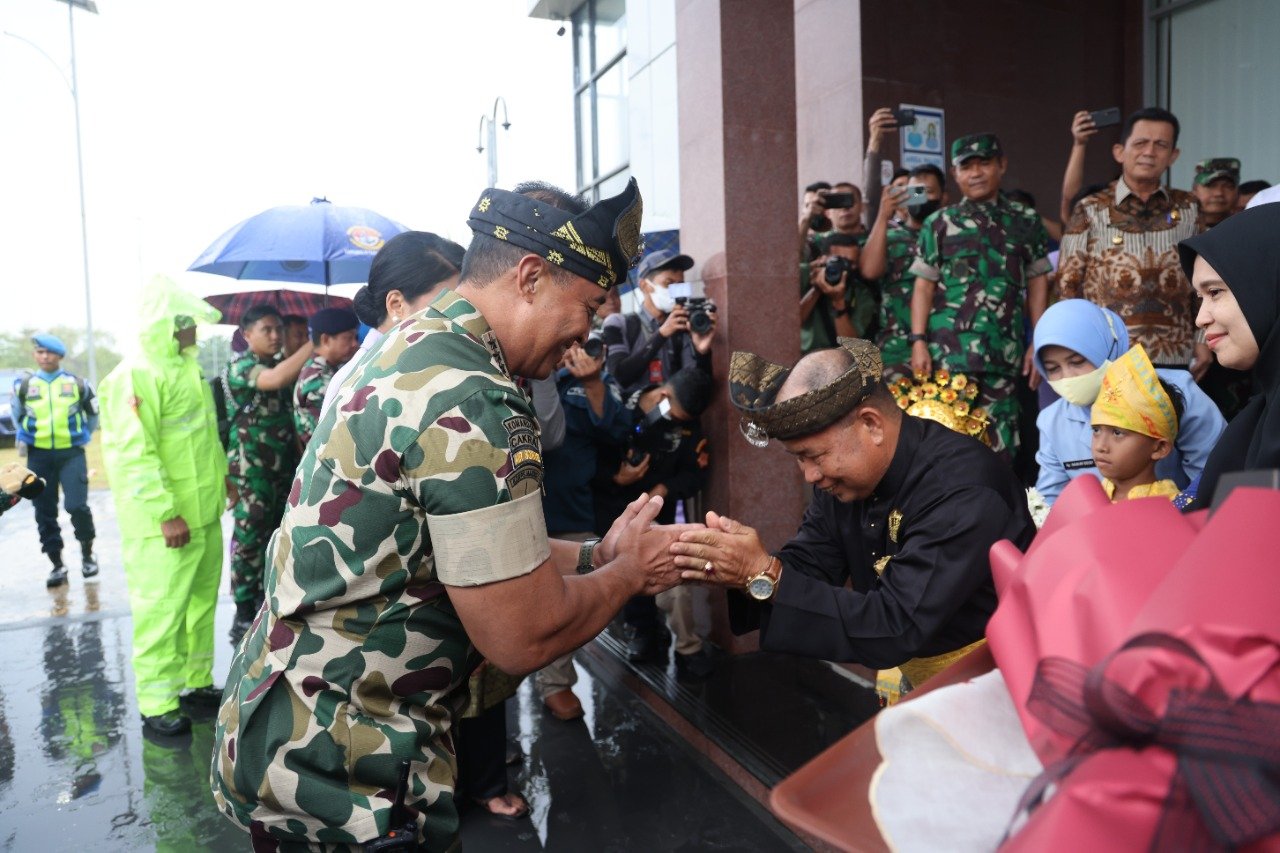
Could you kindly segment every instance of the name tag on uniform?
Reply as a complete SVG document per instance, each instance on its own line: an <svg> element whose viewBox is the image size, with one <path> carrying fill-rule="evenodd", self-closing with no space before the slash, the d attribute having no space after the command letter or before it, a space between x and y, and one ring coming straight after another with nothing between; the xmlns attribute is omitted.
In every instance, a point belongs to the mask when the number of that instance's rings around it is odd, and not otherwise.
<svg viewBox="0 0 1280 853"><path fill-rule="evenodd" d="M59 383L59 396L65 398L71 398L76 396L76 385L74 381L66 381Z"/></svg>
<svg viewBox="0 0 1280 853"><path fill-rule="evenodd" d="M1095 461L1091 458L1064 462L1063 467L1067 470L1077 470L1096 467Z"/></svg>

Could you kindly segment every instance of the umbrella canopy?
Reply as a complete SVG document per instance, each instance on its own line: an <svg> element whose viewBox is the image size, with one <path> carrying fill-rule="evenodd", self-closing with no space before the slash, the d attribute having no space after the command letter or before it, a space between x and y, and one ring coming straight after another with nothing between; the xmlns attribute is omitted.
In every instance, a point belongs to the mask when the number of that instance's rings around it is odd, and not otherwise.
<svg viewBox="0 0 1280 853"><path fill-rule="evenodd" d="M373 257L389 238L408 229L403 225L364 208L333 205L325 199L313 199L310 205L288 205L271 208L242 222L221 236L191 265L190 270L216 274L238 279L303 283L321 285L367 281Z"/></svg>
<svg viewBox="0 0 1280 853"><path fill-rule="evenodd" d="M207 302L222 312L222 323L238 325L245 311L257 304L271 304L283 315L295 314L307 318L325 307L353 309L353 302L345 297L316 292L306 292L295 290L279 289L217 294L203 297Z"/></svg>

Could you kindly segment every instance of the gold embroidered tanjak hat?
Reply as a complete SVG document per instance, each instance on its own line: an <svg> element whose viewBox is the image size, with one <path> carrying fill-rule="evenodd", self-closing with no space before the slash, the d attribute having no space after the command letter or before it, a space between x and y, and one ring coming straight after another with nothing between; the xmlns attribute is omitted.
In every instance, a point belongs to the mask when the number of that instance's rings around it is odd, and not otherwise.
<svg viewBox="0 0 1280 853"><path fill-rule="evenodd" d="M1152 437L1175 441L1178 430L1178 420L1172 400L1161 385L1160 380L1141 344L1134 346L1108 367L1104 374L1100 392L1091 409L1091 425L1117 427Z"/></svg>
<svg viewBox="0 0 1280 853"><path fill-rule="evenodd" d="M883 369L879 350L870 341L841 337L837 342L853 356L853 365L831 384L778 403L773 401L792 370L747 352L734 352L731 358L729 376L730 400L742 415L740 428L749 442L758 447L766 446L770 438L788 440L813 433L835 422L866 398L881 379Z"/></svg>
<svg viewBox="0 0 1280 853"><path fill-rule="evenodd" d="M494 188L484 190L469 215L468 225L474 232L512 243L608 290L619 282L639 260L642 246L641 239L642 200L636 180L632 178L620 194L600 201L584 212L576 215L530 196Z"/></svg>

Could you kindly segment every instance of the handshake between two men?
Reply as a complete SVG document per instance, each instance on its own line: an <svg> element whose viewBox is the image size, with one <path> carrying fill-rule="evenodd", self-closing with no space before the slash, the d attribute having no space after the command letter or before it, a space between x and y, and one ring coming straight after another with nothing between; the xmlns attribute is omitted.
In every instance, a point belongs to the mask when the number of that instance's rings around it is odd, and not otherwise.
<svg viewBox="0 0 1280 853"><path fill-rule="evenodd" d="M656 595L691 579L729 585L742 584L752 561L765 562L754 553L760 546L753 530L712 513L707 516L722 528L714 531L701 524L656 525L664 498L643 494L631 502L597 544L547 539L550 554L539 569L504 582L470 586L448 586L448 594L474 646L485 658L510 675L532 672L593 639L632 597ZM715 550L715 559L700 555ZM778 565L773 560L774 581Z"/></svg>
<svg viewBox="0 0 1280 853"><path fill-rule="evenodd" d="M662 498L643 495L627 507L595 550L594 556L600 566L615 561L642 572L644 586L638 594L649 595L664 591L684 582L714 585L740 589L758 601L768 601L778 583L783 564L767 552L754 529L715 512L707 512L707 524L694 523L659 525L653 523L662 506ZM628 546L638 549L631 556L626 553Z"/></svg>

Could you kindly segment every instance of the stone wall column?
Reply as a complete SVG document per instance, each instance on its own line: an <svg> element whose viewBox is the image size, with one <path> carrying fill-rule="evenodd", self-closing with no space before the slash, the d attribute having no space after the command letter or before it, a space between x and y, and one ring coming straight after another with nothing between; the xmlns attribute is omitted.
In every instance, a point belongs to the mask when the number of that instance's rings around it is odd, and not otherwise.
<svg viewBox="0 0 1280 853"><path fill-rule="evenodd" d="M681 196L681 248L698 262L690 278L700 278L717 307L718 333L713 353L717 398L702 420L710 441L712 468L704 505L758 529L767 548L776 549L794 533L804 504L804 487L795 464L776 441L763 451L748 444L739 433L739 417L728 401L726 380L731 352L745 349L781 363L793 364L799 356L795 45L793 4L776 0L676 0L676 33L680 52L677 71ZM721 645L734 645L717 629L716 638Z"/></svg>

